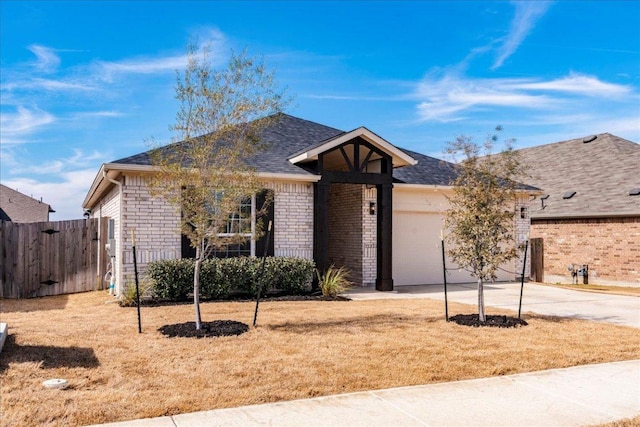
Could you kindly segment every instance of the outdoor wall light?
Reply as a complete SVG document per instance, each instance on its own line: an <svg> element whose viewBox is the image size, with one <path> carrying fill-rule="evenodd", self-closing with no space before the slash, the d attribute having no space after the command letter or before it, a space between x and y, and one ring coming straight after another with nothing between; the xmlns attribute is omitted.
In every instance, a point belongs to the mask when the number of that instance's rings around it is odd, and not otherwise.
<svg viewBox="0 0 640 427"><path fill-rule="evenodd" d="M370 215L375 215L376 213L376 206L375 202L370 202L369 205L369 211Z"/></svg>

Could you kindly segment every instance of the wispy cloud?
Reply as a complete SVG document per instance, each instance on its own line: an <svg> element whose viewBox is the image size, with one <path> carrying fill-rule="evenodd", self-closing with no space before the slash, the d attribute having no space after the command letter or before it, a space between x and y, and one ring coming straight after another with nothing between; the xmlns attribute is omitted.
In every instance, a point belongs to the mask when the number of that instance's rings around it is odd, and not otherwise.
<svg viewBox="0 0 640 427"><path fill-rule="evenodd" d="M496 108L506 108L536 111L544 111L565 107L581 97L615 98L626 99L635 96L631 87L602 81L595 77L572 73L565 77L549 80L526 78L485 79L465 77L454 72L430 73L416 87L415 96L418 101L417 110L420 120L445 122L461 120L471 113L479 109Z"/></svg>
<svg viewBox="0 0 640 427"><path fill-rule="evenodd" d="M548 81L526 82L518 82L511 87L515 89L545 91L570 93L596 97L617 97L627 95L632 92L632 87L604 82L592 76L571 73L570 75L562 78Z"/></svg>
<svg viewBox="0 0 640 427"><path fill-rule="evenodd" d="M109 157L109 153L99 152L95 150L87 154L83 150L77 149L72 149L73 153L70 157L54 159L39 163L27 166L21 165L12 165L10 172L11 175L25 174L42 175L59 174L70 170L86 168L97 162Z"/></svg>
<svg viewBox="0 0 640 427"><path fill-rule="evenodd" d="M3 144L17 144L25 142L24 138L44 126L52 123L56 120L53 115L40 109L36 106L29 108L22 106L18 106L15 112L2 112L0 115L0 142Z"/></svg>
<svg viewBox="0 0 640 427"><path fill-rule="evenodd" d="M158 73L169 72L184 68L187 63L187 55L180 55L178 56L171 56L156 58L145 58L129 59L116 62L104 62L100 61L96 64L101 68L109 75L113 73L151 74Z"/></svg>
<svg viewBox="0 0 640 427"><path fill-rule="evenodd" d="M31 45L27 48L36 56L36 61L32 63L32 66L38 71L46 73L50 73L57 70L61 62L59 56L55 52L57 51L54 49L49 47L38 45Z"/></svg>
<svg viewBox="0 0 640 427"><path fill-rule="evenodd" d="M33 77L25 80L17 80L9 82L3 85L3 91L9 92L23 90L43 90L49 92L69 92L73 91L92 92L100 90L100 88L87 80L83 81L73 80L66 78L56 80L37 77Z"/></svg>
<svg viewBox="0 0 640 427"><path fill-rule="evenodd" d="M519 1L513 3L515 7L515 15L511 23L509 33L505 36L497 50L497 57L491 68L494 70L500 68L506 59L516 52L518 48L533 28L538 20L544 15L550 6L550 2L542 1Z"/></svg>

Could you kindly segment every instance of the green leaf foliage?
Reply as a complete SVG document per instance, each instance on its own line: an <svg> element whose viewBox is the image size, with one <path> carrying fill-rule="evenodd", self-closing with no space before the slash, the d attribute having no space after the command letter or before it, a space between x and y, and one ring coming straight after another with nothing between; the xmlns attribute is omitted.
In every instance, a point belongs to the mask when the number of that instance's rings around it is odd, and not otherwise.
<svg viewBox="0 0 640 427"><path fill-rule="evenodd" d="M200 278L200 289L203 299L224 299L229 297L232 292L237 292L253 296L257 294L258 286L262 286L262 295L271 291L279 291L288 294L299 294L310 290L315 265L312 260L288 257L269 257L265 258L264 271L262 267L263 259L252 257L237 257L224 259L216 258L208 259L203 262ZM150 262L147 273L153 284L153 292L159 299L177 301L186 300L189 294L193 289L193 276L195 260L191 259L180 259Z"/></svg>

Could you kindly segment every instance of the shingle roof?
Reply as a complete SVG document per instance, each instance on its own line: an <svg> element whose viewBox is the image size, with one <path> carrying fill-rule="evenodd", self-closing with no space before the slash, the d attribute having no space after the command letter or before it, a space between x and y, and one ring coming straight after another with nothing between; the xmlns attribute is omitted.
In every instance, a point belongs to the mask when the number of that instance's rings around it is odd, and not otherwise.
<svg viewBox="0 0 640 427"><path fill-rule="evenodd" d="M0 220L25 223L32 222L39 222L48 221L50 212L55 212L49 205L4 185L0 184Z"/></svg>
<svg viewBox="0 0 640 427"><path fill-rule="evenodd" d="M246 159L247 164L255 168L258 172L307 175L314 174L299 166L292 164L288 159L295 154L316 146L327 140L345 133L344 131L281 113L278 121L263 131L262 140L266 149L255 156ZM397 182L412 184L449 185L454 176L453 164L407 150L401 150L418 160L418 165L394 169L394 177ZM138 154L117 160L112 163L136 165L151 165L148 152Z"/></svg>
<svg viewBox="0 0 640 427"><path fill-rule="evenodd" d="M632 196L628 194L633 188L640 187L640 145L608 133L601 133L588 143L589 137L581 138L529 148L517 150L530 176L521 180L542 189L549 197L544 200L545 209L539 199L532 203L530 213L533 218L572 217L584 217L618 215L640 215L640 196ZM576 191L576 195L567 199L563 199L563 194Z"/></svg>

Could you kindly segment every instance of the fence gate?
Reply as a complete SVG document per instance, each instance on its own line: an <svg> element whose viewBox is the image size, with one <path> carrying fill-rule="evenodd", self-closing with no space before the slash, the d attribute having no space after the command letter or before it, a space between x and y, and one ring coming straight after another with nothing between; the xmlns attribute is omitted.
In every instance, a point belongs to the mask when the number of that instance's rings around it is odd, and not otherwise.
<svg viewBox="0 0 640 427"><path fill-rule="evenodd" d="M104 246L99 240L99 236L106 236L106 220L90 219L64 221L29 223L17 223L0 221L0 276L1 282L0 297L9 298L26 298L82 292L105 288L102 279L107 262Z"/></svg>
<svg viewBox="0 0 640 427"><path fill-rule="evenodd" d="M530 240L531 248L531 279L535 282L544 282L544 247L542 238L533 238Z"/></svg>

